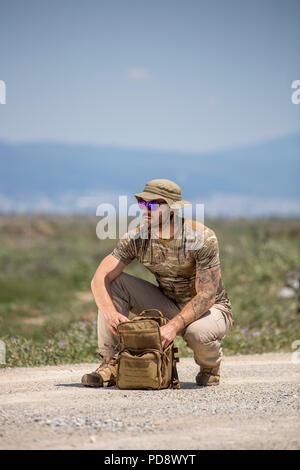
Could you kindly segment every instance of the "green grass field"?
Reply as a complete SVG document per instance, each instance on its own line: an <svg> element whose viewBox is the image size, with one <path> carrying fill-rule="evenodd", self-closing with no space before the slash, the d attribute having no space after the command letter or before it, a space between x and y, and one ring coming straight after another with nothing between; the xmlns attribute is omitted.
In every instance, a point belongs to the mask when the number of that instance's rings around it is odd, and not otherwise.
<svg viewBox="0 0 300 470"><path fill-rule="evenodd" d="M90 291L90 282L99 263L115 246L116 240L99 240L96 236L96 225L99 219L92 217L0 216L0 339L6 343L6 366L26 366L91 361L97 361L96 330L96 307ZM223 281L232 303L235 326L230 335L223 340L224 354L269 352L274 351L292 351L291 343L300 337L300 317L297 313L296 298L278 298L278 293L285 283L285 276L300 264L300 220L269 219L265 220L206 220L205 224L216 232L219 242ZM135 261L126 268L126 272L156 283L151 273ZM181 339L176 339L181 356L193 355Z"/></svg>

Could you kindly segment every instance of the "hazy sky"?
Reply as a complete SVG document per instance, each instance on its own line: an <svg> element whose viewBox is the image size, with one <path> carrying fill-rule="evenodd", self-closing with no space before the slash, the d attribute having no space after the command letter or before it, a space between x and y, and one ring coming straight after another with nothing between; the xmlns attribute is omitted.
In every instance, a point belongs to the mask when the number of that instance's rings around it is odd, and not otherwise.
<svg viewBox="0 0 300 470"><path fill-rule="evenodd" d="M291 82L300 78L300 0L117 0L35 0L0 0L0 79L5 81L7 89L7 103L0 106L0 139L15 141L51 140L136 147L201 151L257 142L300 131L300 106L291 103Z"/></svg>

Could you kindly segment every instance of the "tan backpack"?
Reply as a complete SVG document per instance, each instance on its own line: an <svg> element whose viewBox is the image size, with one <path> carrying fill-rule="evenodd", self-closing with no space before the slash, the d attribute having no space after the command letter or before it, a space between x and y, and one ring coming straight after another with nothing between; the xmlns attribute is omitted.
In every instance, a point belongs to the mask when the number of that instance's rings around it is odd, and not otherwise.
<svg viewBox="0 0 300 470"><path fill-rule="evenodd" d="M174 342L171 343L163 350L160 333L160 327L166 324L167 320L158 309L145 309L131 321L120 323L117 328L120 338L119 352L117 358L117 370L116 385L121 389L161 389L168 388L171 384L174 389L180 389L177 371L176 363L180 360L173 355L179 350L174 347Z"/></svg>

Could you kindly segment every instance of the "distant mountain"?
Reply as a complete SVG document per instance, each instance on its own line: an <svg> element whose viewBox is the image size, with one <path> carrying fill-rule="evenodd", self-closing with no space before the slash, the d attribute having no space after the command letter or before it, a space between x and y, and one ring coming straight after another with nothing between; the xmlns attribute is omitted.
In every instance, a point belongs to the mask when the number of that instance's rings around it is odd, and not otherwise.
<svg viewBox="0 0 300 470"><path fill-rule="evenodd" d="M167 178L173 180L183 187L183 199L205 203L205 208L209 215L242 216L269 215L300 215L300 135L294 135L250 146L221 151L197 154L111 147L106 146L68 145L61 143L43 143L11 144L0 142L0 212L70 212L94 212L98 201L114 202L119 194L132 194L143 189L145 182L154 178Z"/></svg>

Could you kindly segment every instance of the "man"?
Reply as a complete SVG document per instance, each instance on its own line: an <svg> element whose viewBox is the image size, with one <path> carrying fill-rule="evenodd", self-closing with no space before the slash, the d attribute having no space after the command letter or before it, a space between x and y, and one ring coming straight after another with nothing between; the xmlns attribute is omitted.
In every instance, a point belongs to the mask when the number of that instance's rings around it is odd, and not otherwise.
<svg viewBox="0 0 300 470"><path fill-rule="evenodd" d="M98 338L99 354L104 359L97 371L82 376L82 382L85 386L98 387L115 385L116 369L116 357L118 350L119 339L116 327L121 322L128 321L129 310L136 314L145 309L154 308L160 310L169 322L160 328L162 343L164 349L179 334L193 351L195 362L201 367L195 381L199 385L218 385L220 378L220 365L222 357L221 339L228 334L234 323L231 311L231 304L222 282L217 238L211 229L193 219L179 218L176 212L190 202L181 200L181 188L175 183L166 179L154 179L147 183L142 193L134 194L143 212L144 224L128 232L122 237L112 253L105 257L98 267L91 284L92 291L98 308ZM158 286L121 271L134 259L137 259L156 276ZM195 242L189 245L191 238Z"/></svg>

